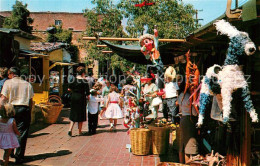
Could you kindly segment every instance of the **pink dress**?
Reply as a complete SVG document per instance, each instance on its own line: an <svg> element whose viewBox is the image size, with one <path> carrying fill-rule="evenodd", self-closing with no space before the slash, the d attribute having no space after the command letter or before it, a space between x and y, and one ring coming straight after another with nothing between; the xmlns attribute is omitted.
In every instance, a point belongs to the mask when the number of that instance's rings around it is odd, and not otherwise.
<svg viewBox="0 0 260 166"><path fill-rule="evenodd" d="M106 108L105 117L110 119L110 118L114 119L118 119L123 118L123 114L122 111L119 106L119 101L120 95L117 93L113 91L113 92L108 94L109 98L110 98L110 102L107 109Z"/></svg>
<svg viewBox="0 0 260 166"><path fill-rule="evenodd" d="M16 135L15 134L13 130L13 120L15 119L11 118L6 122L8 123L4 123L0 122L0 148L3 149L11 149L16 148L20 146Z"/></svg>

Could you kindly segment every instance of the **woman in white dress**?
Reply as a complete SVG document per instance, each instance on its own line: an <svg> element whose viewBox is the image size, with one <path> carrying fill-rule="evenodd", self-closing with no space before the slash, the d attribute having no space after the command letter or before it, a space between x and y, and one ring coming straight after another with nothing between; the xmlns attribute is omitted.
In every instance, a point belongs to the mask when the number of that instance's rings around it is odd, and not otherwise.
<svg viewBox="0 0 260 166"><path fill-rule="evenodd" d="M106 118L108 118L110 122L110 130L116 129L117 119L123 118L123 114L121 109L119 105L120 103L120 94L116 92L117 90L118 89L114 86L111 86L110 89L110 94L109 92L108 97L106 105L107 110L106 110L105 114Z"/></svg>

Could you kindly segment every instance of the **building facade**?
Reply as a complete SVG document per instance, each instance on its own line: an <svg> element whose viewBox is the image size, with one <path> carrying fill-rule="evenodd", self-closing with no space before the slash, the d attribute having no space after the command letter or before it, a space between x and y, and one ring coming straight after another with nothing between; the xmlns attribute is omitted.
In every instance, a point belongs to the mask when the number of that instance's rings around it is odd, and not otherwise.
<svg viewBox="0 0 260 166"><path fill-rule="evenodd" d="M46 29L51 26L55 25L58 26L62 26L63 29L71 30L72 32L72 44L78 46L79 50L79 63L84 63L85 59L87 55L87 51L83 48L83 44L79 42L81 39L87 26L87 21L84 17L83 13L79 13L57 12L30 12L30 17L34 20L32 25L33 29L32 34L37 36L45 40L47 39L47 34ZM93 65L88 67L93 69L93 73L94 75L98 75L98 64L96 61L94 67ZM12 15L10 11L2 11L1 13L0 11L0 16L4 17L8 17ZM0 23L1 26L1 24L2 20Z"/></svg>

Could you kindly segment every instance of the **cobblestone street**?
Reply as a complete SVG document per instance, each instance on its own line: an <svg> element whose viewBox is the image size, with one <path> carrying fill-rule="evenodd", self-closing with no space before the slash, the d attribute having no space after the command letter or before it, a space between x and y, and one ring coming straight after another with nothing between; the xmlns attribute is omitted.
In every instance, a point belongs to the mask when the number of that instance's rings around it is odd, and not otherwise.
<svg viewBox="0 0 260 166"><path fill-rule="evenodd" d="M122 120L118 120L117 132L109 132L109 124L108 120L99 120L99 127L96 135L77 136L77 126L74 126L73 137L69 137L67 133L69 126L69 120L68 118L69 110L63 109L57 123L49 125L42 122L37 122L31 126L30 133L27 144L25 161L24 165L69 165L108 166L156 166L159 162L166 161L174 161L178 155L170 147L168 155L160 156L156 155L142 156L136 156L126 150L126 144L130 144L130 139L126 132L127 130L122 124ZM83 124L83 131L88 131L87 122ZM10 157L10 165L14 165L14 159ZM3 156L3 151L1 151L1 156Z"/></svg>

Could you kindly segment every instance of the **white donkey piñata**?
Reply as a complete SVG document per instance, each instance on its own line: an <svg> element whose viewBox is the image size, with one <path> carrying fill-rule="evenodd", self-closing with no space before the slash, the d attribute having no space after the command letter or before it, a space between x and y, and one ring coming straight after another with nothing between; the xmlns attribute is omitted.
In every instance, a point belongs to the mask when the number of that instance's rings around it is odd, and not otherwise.
<svg viewBox="0 0 260 166"><path fill-rule="evenodd" d="M247 55L252 55L256 49L254 44L249 37L247 33L239 31L233 26L229 23L224 20L219 20L214 23L218 32L229 37L230 41L225 61L223 67L216 65L213 66L208 69L202 81L202 85L200 95L200 106L199 110L200 112L198 121L197 125L200 126L203 124L204 114L210 102L211 96L221 93L222 97L223 122L225 123L229 121L229 116L231 112L232 93L238 89L242 89L242 93L241 96L244 103L245 108L249 113L251 118L253 122L258 122L258 116L255 110L251 100L248 85L245 79L244 74L242 70L239 66L243 63L243 58Z"/></svg>

